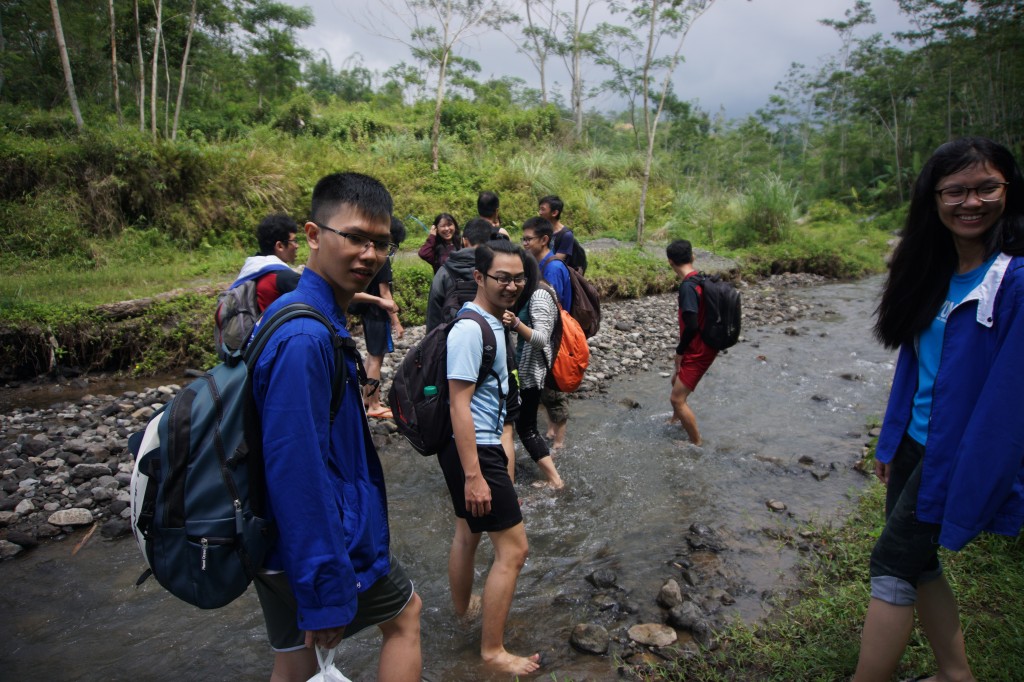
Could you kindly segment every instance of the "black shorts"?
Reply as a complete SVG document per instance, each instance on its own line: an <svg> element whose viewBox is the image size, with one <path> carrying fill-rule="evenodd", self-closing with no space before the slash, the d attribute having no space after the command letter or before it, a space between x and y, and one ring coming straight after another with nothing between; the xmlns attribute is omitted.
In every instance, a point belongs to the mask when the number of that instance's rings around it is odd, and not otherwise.
<svg viewBox="0 0 1024 682"><path fill-rule="evenodd" d="M386 319L375 319L368 316L363 318L364 334L366 343L367 353L374 356L381 357L394 351L393 343L391 333L390 321Z"/></svg>
<svg viewBox="0 0 1024 682"><path fill-rule="evenodd" d="M491 445L478 445L477 449L481 472L491 491L491 512L484 516L476 517L467 512L465 498L465 477L454 439L439 453L438 457L452 501L455 514L458 518L465 519L473 533L501 531L513 527L523 520L518 498L508 472L508 459L501 444Z"/></svg>
<svg viewBox="0 0 1024 682"><path fill-rule="evenodd" d="M285 652L305 648L305 631L299 629L297 603L285 573L261 574L256 575L255 584L264 616L270 644L276 652ZM414 594L413 584L396 558L392 556L390 572L376 581L369 589L359 594L357 610L354 620L345 627L343 639L356 634L367 627L384 623L398 616L404 609Z"/></svg>

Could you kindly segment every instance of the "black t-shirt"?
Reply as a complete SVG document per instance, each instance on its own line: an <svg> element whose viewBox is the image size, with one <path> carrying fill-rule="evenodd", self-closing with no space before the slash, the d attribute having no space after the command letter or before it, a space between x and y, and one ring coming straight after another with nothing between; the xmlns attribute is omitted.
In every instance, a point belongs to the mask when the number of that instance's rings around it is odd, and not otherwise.
<svg viewBox="0 0 1024 682"><path fill-rule="evenodd" d="M368 294L377 297L381 297L381 284L391 285L393 280L393 276L390 258L389 257L368 286L366 292ZM384 309L373 303L367 303L363 317L380 320L385 320L389 319L389 313Z"/></svg>

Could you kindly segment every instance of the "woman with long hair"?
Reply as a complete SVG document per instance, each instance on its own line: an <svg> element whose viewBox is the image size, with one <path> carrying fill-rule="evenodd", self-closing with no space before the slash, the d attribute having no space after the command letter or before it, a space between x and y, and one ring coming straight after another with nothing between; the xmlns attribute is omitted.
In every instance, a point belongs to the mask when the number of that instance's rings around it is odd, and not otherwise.
<svg viewBox="0 0 1024 682"><path fill-rule="evenodd" d="M888 681L897 668L913 629L915 609L939 667L934 680L974 680L966 655L956 600L938 560L939 545L957 552L983 531L1016 536L1024 523L1024 405L1021 388L1024 372L1024 179L1011 151L988 139L975 137L955 140L939 147L925 164L915 185L902 240L896 249L877 313L874 335L888 348L900 348L893 384L876 452L876 474L886 486L886 524L870 557L871 598L866 615L855 682Z"/></svg>
<svg viewBox="0 0 1024 682"><path fill-rule="evenodd" d="M450 213L440 213L435 218L431 227L428 238L419 250L418 254L420 258L431 264L434 274L445 263L452 252L461 248L461 237L456 219Z"/></svg>

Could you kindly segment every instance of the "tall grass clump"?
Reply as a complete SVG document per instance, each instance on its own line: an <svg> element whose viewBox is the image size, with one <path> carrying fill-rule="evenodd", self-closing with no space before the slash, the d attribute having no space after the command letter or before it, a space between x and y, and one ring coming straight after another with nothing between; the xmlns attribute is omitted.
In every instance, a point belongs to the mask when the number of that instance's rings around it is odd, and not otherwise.
<svg viewBox="0 0 1024 682"><path fill-rule="evenodd" d="M750 183L740 200L740 214L733 231L732 240L734 246L743 247L758 243L776 243L784 241L788 236L794 220L797 193L791 183L784 181L775 173L769 172L761 175Z"/></svg>

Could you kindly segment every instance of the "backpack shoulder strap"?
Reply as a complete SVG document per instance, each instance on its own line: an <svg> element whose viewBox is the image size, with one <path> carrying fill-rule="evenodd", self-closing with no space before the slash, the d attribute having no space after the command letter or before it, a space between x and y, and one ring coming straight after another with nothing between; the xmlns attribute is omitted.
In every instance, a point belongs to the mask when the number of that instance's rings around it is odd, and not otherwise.
<svg viewBox="0 0 1024 682"><path fill-rule="evenodd" d="M483 344L483 348L480 371L476 385L481 386L492 371L492 367L496 356L496 338L494 333L486 319L479 313L470 309L462 309L456 319L471 319L477 322L481 329Z"/></svg>
<svg viewBox="0 0 1024 682"><path fill-rule="evenodd" d="M331 384L332 395L330 416L332 423L344 399L344 386L347 380L347 365L345 355L345 348L356 348L353 340L341 337L335 330L330 320L314 307L303 303L292 303L281 308L262 324L245 351L245 358L248 373L247 382L247 395L251 395L252 368L262 353L274 332L287 321L300 317L309 317L319 321L331 331L335 362L335 369ZM356 364L361 371L361 362Z"/></svg>

